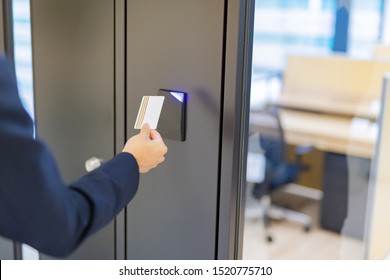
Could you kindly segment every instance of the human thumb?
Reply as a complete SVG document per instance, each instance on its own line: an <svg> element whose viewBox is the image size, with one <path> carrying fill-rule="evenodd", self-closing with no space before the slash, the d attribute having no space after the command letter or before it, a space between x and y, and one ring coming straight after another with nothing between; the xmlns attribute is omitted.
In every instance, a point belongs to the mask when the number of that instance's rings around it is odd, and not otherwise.
<svg viewBox="0 0 390 280"><path fill-rule="evenodd" d="M162 138L160 134L160 133L155 130L151 130L150 132L150 136L151 140L162 140Z"/></svg>
<svg viewBox="0 0 390 280"><path fill-rule="evenodd" d="M144 123L140 132L141 135L148 139L150 139L150 125L147 123L145 123L145 125Z"/></svg>

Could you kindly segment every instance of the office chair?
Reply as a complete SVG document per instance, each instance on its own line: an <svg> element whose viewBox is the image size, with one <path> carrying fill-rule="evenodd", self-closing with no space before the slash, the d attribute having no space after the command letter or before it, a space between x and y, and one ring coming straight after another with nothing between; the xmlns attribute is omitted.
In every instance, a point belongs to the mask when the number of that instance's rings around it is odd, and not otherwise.
<svg viewBox="0 0 390 280"><path fill-rule="evenodd" d="M280 219L284 219L303 224L306 232L311 231L312 222L310 216L293 210L278 206L272 203L271 194L280 189L288 186L288 184L296 182L299 176L300 172L308 168L302 161L302 156L308 153L312 150L312 146L300 146L295 149L295 160L292 162L288 162L286 150L287 146L284 137L283 129L278 114L277 108L271 108L255 113L255 117L251 115L250 125L251 123L248 151L257 153L261 151L265 160L264 173L262 180L254 184L252 191L253 197L261 201L265 204L263 218L267 241L271 242L273 239L268 229L271 218Z"/></svg>

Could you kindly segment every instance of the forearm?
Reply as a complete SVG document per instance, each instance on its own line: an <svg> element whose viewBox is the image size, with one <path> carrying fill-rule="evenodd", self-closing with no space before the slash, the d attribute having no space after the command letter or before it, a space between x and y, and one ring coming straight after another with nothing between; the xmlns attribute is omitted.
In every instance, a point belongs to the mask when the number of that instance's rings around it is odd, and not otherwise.
<svg viewBox="0 0 390 280"><path fill-rule="evenodd" d="M76 190L85 195L89 202L91 208L90 227L88 231L88 235L98 230L104 226L124 208L131 200L135 195L138 189L139 177L138 165L135 159L131 154L125 153L120 153L97 169L89 173L70 185L70 188Z"/></svg>
<svg viewBox="0 0 390 280"><path fill-rule="evenodd" d="M3 149L2 157L0 161L0 173L2 180L2 185L0 189L0 234L12 239L28 244L44 253L54 256L65 256L75 249L84 239L109 223L117 214L134 196L138 187L139 176L137 163L130 154L119 154L96 170L89 173L68 186L64 185L50 151L42 143L32 140L26 140L23 146L17 151ZM11 162L5 159L14 158Z"/></svg>

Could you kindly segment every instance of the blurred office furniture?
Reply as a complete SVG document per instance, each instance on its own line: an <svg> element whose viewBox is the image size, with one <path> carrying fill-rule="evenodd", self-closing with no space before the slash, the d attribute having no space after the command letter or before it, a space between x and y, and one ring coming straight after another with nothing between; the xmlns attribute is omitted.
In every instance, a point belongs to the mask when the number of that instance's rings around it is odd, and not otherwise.
<svg viewBox="0 0 390 280"><path fill-rule="evenodd" d="M288 160L286 151L287 147L284 137L284 132L276 108L271 108L256 113L256 115L251 115L251 118L256 118L256 120L251 119L249 123L256 123L255 127L250 128L251 134L248 147L250 152L255 152L262 153L265 159L264 170L264 175L261 181L255 182L252 190L252 194L256 199L265 201L263 212L263 220L266 231L266 237L269 242L273 239L268 230L269 223L271 218L284 219L303 224L305 231L310 231L312 223L311 218L309 215L276 205L272 201L272 194L277 191L296 181L301 171L306 168L302 161L302 156L310 151L312 147L302 146L297 147L295 153L295 161L291 162Z"/></svg>
<svg viewBox="0 0 390 280"><path fill-rule="evenodd" d="M335 55L329 56L306 56L290 55L287 60L286 70L283 79L283 87L281 97L273 103L281 108L280 117L285 132L286 142L292 145L310 145L325 153L324 173L322 186L323 196L321 207L321 226L328 229L358 238L363 238L368 187L369 168L377 137L377 120L380 107L380 96L383 76L390 68L390 61L376 59L372 60L351 59L347 57Z"/></svg>
<svg viewBox="0 0 390 280"><path fill-rule="evenodd" d="M317 149L322 151L354 156L362 158L370 159L373 153L376 139L377 124L373 122L362 119L357 119L330 114L307 112L295 110L283 109L280 113L280 117L284 128L286 140L289 144L297 145L308 144L312 145Z"/></svg>
<svg viewBox="0 0 390 280"><path fill-rule="evenodd" d="M339 115L347 117L357 117L374 120L378 117L379 109L380 105L379 102L382 84L382 77L390 68L390 61L377 59L369 60L349 58L345 56L334 55L324 56L306 56L292 55L287 58L287 62L283 80L283 90L280 99L275 103L281 107L335 115Z"/></svg>
<svg viewBox="0 0 390 280"><path fill-rule="evenodd" d="M340 233L343 227L348 228L344 233L359 238L363 238L364 220L364 216L367 195L368 177L370 163L370 159L375 142L376 137L374 125L372 123L371 133L355 133L351 132L351 120L341 116L327 115L283 109L279 113L284 130L285 138L287 143L293 145L310 145L319 150L325 152L324 167L322 183L322 187L323 195L321 205L321 226ZM258 113L252 112L250 118L252 128L256 129L259 124L259 120ZM348 215L348 221L354 222L349 226L344 227L344 221ZM349 185L353 190L349 191Z"/></svg>
<svg viewBox="0 0 390 280"><path fill-rule="evenodd" d="M378 142L373 160L370 179L369 203L367 212L368 224L366 233L367 245L365 254L367 259L382 259L388 255L390 251L390 202L390 175L389 171L390 161L390 123L389 92L390 88L389 85L390 75L386 73L384 80L384 86L382 98L382 106L381 115L379 120L379 124L381 128L378 137Z"/></svg>

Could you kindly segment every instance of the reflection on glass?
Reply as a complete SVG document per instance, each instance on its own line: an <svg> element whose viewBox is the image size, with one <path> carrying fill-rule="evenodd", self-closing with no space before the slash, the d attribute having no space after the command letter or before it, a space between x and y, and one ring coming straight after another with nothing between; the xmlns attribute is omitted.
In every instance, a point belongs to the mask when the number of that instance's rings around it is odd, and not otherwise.
<svg viewBox="0 0 390 280"><path fill-rule="evenodd" d="M341 0L270 1L256 0L251 97L250 133L248 157L247 199L245 218L243 259L364 259L367 248L367 235L370 226L366 217L369 209L369 184L371 164L377 140L383 77L385 73L390 72L390 50L385 39L388 28L387 1ZM265 141L264 130L270 128L270 124L265 121L264 112L271 112L279 119L284 145L273 141ZM277 152L288 158L285 165L276 156ZM307 215L312 218L310 226L302 222ZM296 217L286 213L284 207L295 211ZM300 165L294 165L298 158ZM292 165L298 170L290 170Z"/></svg>
<svg viewBox="0 0 390 280"><path fill-rule="evenodd" d="M22 102L30 116L34 118L33 86L32 67L32 54L31 41L30 8L29 0L13 0L12 4L13 14L14 40L14 52L16 72L19 91Z"/></svg>
<svg viewBox="0 0 390 280"><path fill-rule="evenodd" d="M350 19L351 20L348 41L349 39L349 54L355 57L360 57L367 58L371 57L375 44L379 42L382 38L382 25L384 24L384 20L382 17L384 11L383 0L355 0L351 2L350 10L351 14Z"/></svg>

